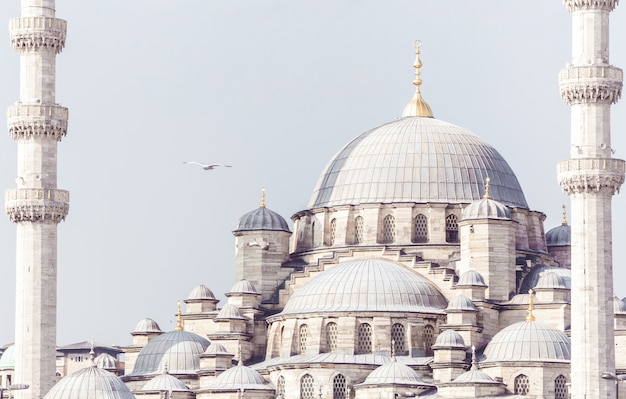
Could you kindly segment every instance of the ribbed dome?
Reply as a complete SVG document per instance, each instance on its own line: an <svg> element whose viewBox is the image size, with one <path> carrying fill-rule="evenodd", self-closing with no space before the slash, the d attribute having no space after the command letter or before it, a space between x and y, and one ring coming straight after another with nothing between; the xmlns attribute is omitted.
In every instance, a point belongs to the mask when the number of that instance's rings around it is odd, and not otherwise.
<svg viewBox="0 0 626 399"><path fill-rule="evenodd" d="M483 277L479 272L473 270L469 270L462 274L458 281L457 286L461 287L466 286L472 286L487 287Z"/></svg>
<svg viewBox="0 0 626 399"><path fill-rule="evenodd" d="M234 232L263 230L291 232L285 219L277 213L270 210L264 207L260 207L247 213L240 218Z"/></svg>
<svg viewBox="0 0 626 399"><path fill-rule="evenodd" d="M552 266L538 265L531 269L529 273L524 277L520 286L519 292L525 293L529 290L535 288L538 283L541 276L547 272L553 272L560 276L563 280L565 284L566 288L571 288L571 270L564 268Z"/></svg>
<svg viewBox="0 0 626 399"><path fill-rule="evenodd" d="M616 296L614 296L614 302L613 300L614 308L614 312L615 314L622 313L620 314L626 313L626 303L624 302Z"/></svg>
<svg viewBox="0 0 626 399"><path fill-rule="evenodd" d="M453 382L456 383L467 383L496 384L500 384L487 374L476 368L473 368L468 371L458 376Z"/></svg>
<svg viewBox="0 0 626 399"><path fill-rule="evenodd" d="M226 304L218 313L215 319L217 320L222 319L228 320L237 319L244 319L244 318L241 312L238 307L232 304Z"/></svg>
<svg viewBox="0 0 626 399"><path fill-rule="evenodd" d="M161 335L148 342L144 348L140 351L135 364L132 375L144 375L160 373L166 365L170 373L175 374L184 374L195 373L199 368L199 354L203 353L210 344L208 340L200 336L190 332L184 331L172 331Z"/></svg>
<svg viewBox="0 0 626 399"><path fill-rule="evenodd" d="M476 311L476 308L471 299L467 297L462 295L458 295L450 301L446 310L461 311Z"/></svg>
<svg viewBox="0 0 626 399"><path fill-rule="evenodd" d="M198 285L200 286L195 287L190 293L187 299L215 299L215 297L213 293L210 289L203 285Z"/></svg>
<svg viewBox="0 0 626 399"><path fill-rule="evenodd" d="M159 326L154 320L149 318L145 318L145 319L140 320L133 331L133 333L153 333L162 332L162 331Z"/></svg>
<svg viewBox="0 0 626 399"><path fill-rule="evenodd" d="M368 375L363 384L384 384L407 385L425 384L417 372L406 365L399 363L394 360L394 361L383 364L374 370Z"/></svg>
<svg viewBox="0 0 626 399"><path fill-rule="evenodd" d="M229 354L229 353L224 346L220 343L216 342L212 342L210 346L206 349L205 354Z"/></svg>
<svg viewBox="0 0 626 399"><path fill-rule="evenodd" d="M44 399L84 399L88 398L99 399L135 399L135 397L124 383L116 376L112 373L106 370L94 366L81 369L61 379L44 397Z"/></svg>
<svg viewBox="0 0 626 399"><path fill-rule="evenodd" d="M433 349L444 348L465 348L466 346L463 337L457 332L453 330L445 330L439 334L436 340L435 345L432 346Z"/></svg>
<svg viewBox="0 0 626 399"><path fill-rule="evenodd" d="M215 379L214 383L210 385L206 388L210 390L217 389L239 389L244 388L245 390L258 389L264 390L273 389L263 377L255 370L240 363L239 365L228 369L221 374Z"/></svg>
<svg viewBox="0 0 626 399"><path fill-rule="evenodd" d="M507 327L496 334L484 350L485 361L569 361L571 357L570 349L571 345L569 337L563 332L551 327L546 324L534 321L519 322Z"/></svg>
<svg viewBox="0 0 626 399"><path fill-rule="evenodd" d="M434 285L414 272L403 267L388 261L371 259L364 259L341 263L313 278L296 291L290 298L281 314L305 313L310 312L346 312L361 311L420 312L441 314L447 305L447 301Z"/></svg>
<svg viewBox="0 0 626 399"><path fill-rule="evenodd" d="M102 353L98 356L94 359L94 363L97 365L96 366L102 369L109 370L118 368L118 363L116 358L111 355L107 353Z"/></svg>
<svg viewBox="0 0 626 399"><path fill-rule="evenodd" d="M556 273L552 271L545 271L541 276L536 284L535 289L566 289L568 288L565 281L563 277L560 276Z"/></svg>
<svg viewBox="0 0 626 399"><path fill-rule="evenodd" d="M252 283L251 284L248 280L242 279L233 285L233 286L229 292L230 293L249 293L258 294L258 292Z"/></svg>
<svg viewBox="0 0 626 399"><path fill-rule="evenodd" d="M141 390L144 391L189 391L189 388L181 381L175 377L164 371L162 374L156 376L146 383Z"/></svg>
<svg viewBox="0 0 626 399"><path fill-rule="evenodd" d="M571 245L571 228L568 224L563 224L559 226L551 229L545 235L546 239L546 243L548 247L555 246L567 246Z"/></svg>
<svg viewBox="0 0 626 399"><path fill-rule="evenodd" d="M0 370L13 370L15 366L15 345L11 344L13 345L8 346L2 354L0 358Z"/></svg>
<svg viewBox="0 0 626 399"><path fill-rule="evenodd" d="M469 203L480 199L484 192L484 183L486 176L491 178L490 193L493 199L505 205L528 208L523 192L515 175L505 160L496 150L474 134L462 128L434 118L416 117L405 117L365 132L349 143L335 155L325 168L318 181L309 204L309 208L327 207L350 204L412 202Z"/></svg>
<svg viewBox="0 0 626 399"><path fill-rule="evenodd" d="M461 220L478 219L511 219L511 214L509 209L500 202L484 198L483 199L473 202L463 209L462 213Z"/></svg>

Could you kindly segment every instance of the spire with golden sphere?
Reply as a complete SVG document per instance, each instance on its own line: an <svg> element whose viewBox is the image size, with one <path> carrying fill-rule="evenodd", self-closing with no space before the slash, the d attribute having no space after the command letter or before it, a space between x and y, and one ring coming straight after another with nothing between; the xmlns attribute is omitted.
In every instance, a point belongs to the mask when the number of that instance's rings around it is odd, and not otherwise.
<svg viewBox="0 0 626 399"><path fill-rule="evenodd" d="M265 189L263 186L262 188L261 203L260 208L266 208L265 201Z"/></svg>
<svg viewBox="0 0 626 399"><path fill-rule="evenodd" d="M562 225L566 226L567 224L568 226L567 217L567 212L566 205L564 204L562 205L563 211L563 218Z"/></svg>
<svg viewBox="0 0 626 399"><path fill-rule="evenodd" d="M533 301L533 296L534 292L531 288L528 292L529 294L529 302L528 315L526 318L527 321L535 321L535 317L533 314L533 306L534 302Z"/></svg>
<svg viewBox="0 0 626 399"><path fill-rule="evenodd" d="M491 179L487 176L485 180L485 193L483 197L485 199L490 199L492 198L489 193L490 181Z"/></svg>
<svg viewBox="0 0 626 399"><path fill-rule="evenodd" d="M404 108L402 116L405 117L411 116L428 117L433 117L432 110L422 97L420 89L422 82L421 77L420 79L422 63L420 59L420 52L421 42L417 41L415 43L416 57L414 65L415 69L415 79L413 82L416 88L415 94L409 103Z"/></svg>

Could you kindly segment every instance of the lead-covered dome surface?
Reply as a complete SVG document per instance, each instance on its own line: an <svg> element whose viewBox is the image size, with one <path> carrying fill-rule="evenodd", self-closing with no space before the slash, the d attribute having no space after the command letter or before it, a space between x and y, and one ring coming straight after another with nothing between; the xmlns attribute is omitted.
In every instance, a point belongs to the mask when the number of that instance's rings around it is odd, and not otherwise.
<svg viewBox="0 0 626 399"><path fill-rule="evenodd" d="M12 344L5 349L0 358L0 370L13 370L15 366L15 346L16 345Z"/></svg>
<svg viewBox="0 0 626 399"><path fill-rule="evenodd" d="M313 278L294 292L281 314L285 314L321 312L343 312L362 311L375 312L379 311L398 312L418 312L442 314L447 305L447 301L438 289L427 280L416 273L401 266L384 260L372 259L362 259L341 263Z"/></svg>
<svg viewBox="0 0 626 399"><path fill-rule="evenodd" d="M571 228L568 224L564 223L561 225L556 227L549 230L545 235L546 239L546 243L548 247L557 246L567 246L571 245Z"/></svg>
<svg viewBox="0 0 626 399"><path fill-rule="evenodd" d="M261 375L260 373L253 369L240 363L236 366L228 369L218 376L213 383L207 387L208 390L221 389L234 389L238 390L242 388L246 390L262 390L273 389Z"/></svg>
<svg viewBox="0 0 626 399"><path fill-rule="evenodd" d="M394 361L383 364L370 373L362 384L364 385L375 384L415 385L421 385L425 384L417 372L406 365L399 363L394 360Z"/></svg>
<svg viewBox="0 0 626 399"><path fill-rule="evenodd" d="M132 333L161 333L162 331L157 323L153 319L149 318L144 318L138 322Z"/></svg>
<svg viewBox="0 0 626 399"><path fill-rule="evenodd" d="M56 384L52 388L44 397L44 399L83 399L87 398L102 399L135 399L135 397L121 379L110 372L92 365L92 366L81 369L63 378Z"/></svg>
<svg viewBox="0 0 626 399"><path fill-rule="evenodd" d="M247 213L240 218L234 231L234 232L267 230L274 231L280 231L291 232L285 219L277 213L263 206L262 206L252 211Z"/></svg>
<svg viewBox="0 0 626 399"><path fill-rule="evenodd" d="M484 198L474 202L463 209L462 213L461 220L480 219L511 219L511 214L509 209L499 202L488 198Z"/></svg>
<svg viewBox="0 0 626 399"><path fill-rule="evenodd" d="M515 175L506 161L494 148L472 133L465 129L437 119L421 117L405 117L366 132L350 142L334 156L325 168L318 181L308 207L315 208L351 204L411 202L469 203L480 199L484 192L485 177L490 177L490 193L493 199L509 206L528 208L523 192Z"/></svg>

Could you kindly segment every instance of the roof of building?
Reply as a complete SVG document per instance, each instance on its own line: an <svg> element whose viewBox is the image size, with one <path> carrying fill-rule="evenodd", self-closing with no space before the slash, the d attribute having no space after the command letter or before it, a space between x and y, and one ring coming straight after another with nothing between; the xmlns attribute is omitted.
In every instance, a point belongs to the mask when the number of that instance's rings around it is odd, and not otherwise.
<svg viewBox="0 0 626 399"><path fill-rule="evenodd" d="M67 345L57 348L57 351L64 353L67 352L81 352L85 351L88 352L92 350L92 349L98 352L105 351L111 353L122 353L123 350L115 346L111 346L91 341L83 341Z"/></svg>
<svg viewBox="0 0 626 399"><path fill-rule="evenodd" d="M562 224L547 231L545 235L546 239L546 243L548 247L557 246L567 246L571 245L571 226L566 224Z"/></svg>
<svg viewBox="0 0 626 399"><path fill-rule="evenodd" d="M299 314L315 312L348 312L357 311L420 312L442 314L447 305L447 301L440 291L430 282L416 273L404 267L386 260L372 259L359 259L338 264L313 278L293 293L281 314Z"/></svg>
<svg viewBox="0 0 626 399"><path fill-rule="evenodd" d="M217 314L215 319L218 320L222 319L227 320L239 319L240 320L244 319L242 314L238 307L232 304L226 304Z"/></svg>
<svg viewBox="0 0 626 399"><path fill-rule="evenodd" d="M450 301L446 309L447 310L459 310L472 311L476 311L476 308L474 304L471 299L463 295L457 295Z"/></svg>
<svg viewBox="0 0 626 399"><path fill-rule="evenodd" d="M548 270L543 273L540 277L535 286L535 289L567 289L568 287L566 282L564 278L560 275L553 271Z"/></svg>
<svg viewBox="0 0 626 399"><path fill-rule="evenodd" d="M499 202L489 198L484 198L473 202L464 208L461 216L461 220L480 219L494 219L511 220L511 214L509 208Z"/></svg>
<svg viewBox="0 0 626 399"><path fill-rule="evenodd" d="M562 277L566 287L571 289L571 271L572 270L560 267L542 265L538 265L533 267L524 278L520 286L519 292L528 292L528 290L535 288L537 285L541 276L547 272L553 272Z"/></svg>
<svg viewBox="0 0 626 399"><path fill-rule="evenodd" d="M491 146L474 134L458 126L430 117L409 116L394 121L365 132L350 142L335 155L324 169L316 185L308 207L315 208L351 204L412 202L469 203L480 199L483 194L485 177L491 177L491 194L493 199L509 206L528 208L523 192L515 175L503 157Z"/></svg>
<svg viewBox="0 0 626 399"><path fill-rule="evenodd" d="M238 390L242 389L249 390L264 390L273 389L269 382L262 377L260 373L250 367L245 366L241 362L236 366L228 369L218 376L213 383L208 385L206 389L210 391L213 390Z"/></svg>
<svg viewBox="0 0 626 399"><path fill-rule="evenodd" d="M285 219L277 213L263 206L262 206L252 211L247 213L240 218L234 231L234 232L249 231L259 231L263 230L268 231L278 231L291 232Z"/></svg>
<svg viewBox="0 0 626 399"><path fill-rule="evenodd" d="M396 362L394 357L391 361L384 364L372 371L366 378L362 385L378 384L409 385L431 385L424 382L416 371L404 364Z"/></svg>
<svg viewBox="0 0 626 399"><path fill-rule="evenodd" d="M107 353L102 353L95 357L94 362L95 363L97 367L108 370L115 369L119 368L118 367L118 362L116 358L111 355Z"/></svg>
<svg viewBox="0 0 626 399"><path fill-rule="evenodd" d="M121 379L116 376L107 370L101 369L92 364L92 366L81 369L63 378L56 384L51 389L44 397L44 399L83 399L87 398L108 399L135 399L135 397Z"/></svg>
<svg viewBox="0 0 626 399"><path fill-rule="evenodd" d="M456 285L460 287L465 286L470 286L487 287L483 277L479 272L472 270L468 270L461 275Z"/></svg>
<svg viewBox="0 0 626 399"><path fill-rule="evenodd" d="M0 357L0 370L13 370L15 367L15 346L16 345L12 344L6 348Z"/></svg>
<svg viewBox="0 0 626 399"><path fill-rule="evenodd" d="M258 294L258 292L252 283L245 279L241 279L233 285L229 292L229 294L239 294L243 293Z"/></svg>
<svg viewBox="0 0 626 399"><path fill-rule="evenodd" d="M465 349L466 347L463 337L457 332L453 330L444 330L438 335L435 343L432 347L433 349L444 348L454 348Z"/></svg>
<svg viewBox="0 0 626 399"><path fill-rule="evenodd" d="M215 299L215 297L212 291L207 287L203 285L199 285L193 289L189 294L187 299Z"/></svg>
<svg viewBox="0 0 626 399"><path fill-rule="evenodd" d="M166 391L170 392L175 391L191 391L182 381L168 373L166 368L162 373L154 377L144 385L141 391Z"/></svg>
<svg viewBox="0 0 626 399"><path fill-rule="evenodd" d="M156 321L150 318L144 318L138 322L132 333L159 333L164 332L160 328Z"/></svg>

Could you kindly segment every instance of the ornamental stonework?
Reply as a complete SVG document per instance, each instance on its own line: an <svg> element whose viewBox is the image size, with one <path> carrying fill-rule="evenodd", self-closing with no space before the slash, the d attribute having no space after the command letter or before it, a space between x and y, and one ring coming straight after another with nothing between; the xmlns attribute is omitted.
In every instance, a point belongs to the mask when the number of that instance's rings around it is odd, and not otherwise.
<svg viewBox="0 0 626 399"><path fill-rule="evenodd" d="M9 107L7 111L7 122L9 135L15 140L32 137L48 137L59 141L67 134L68 120L68 108L57 106L18 105Z"/></svg>
<svg viewBox="0 0 626 399"><path fill-rule="evenodd" d="M52 189L13 189L5 191L5 209L10 221L17 223L20 222L47 222L58 223L64 220L69 211L69 192L64 190Z"/></svg>
<svg viewBox="0 0 626 399"><path fill-rule="evenodd" d="M626 166L625 161L611 158L606 159L598 158L585 158L583 159L573 159L559 162L557 168L559 184L565 193L570 194L580 193L603 192L612 195L618 192L624 181Z"/></svg>
<svg viewBox="0 0 626 399"><path fill-rule="evenodd" d="M623 82L623 70L610 66L571 66L560 71L559 76L559 85L562 98L569 105L584 103L606 103L613 104L617 102L621 96Z"/></svg>
<svg viewBox="0 0 626 399"><path fill-rule="evenodd" d="M60 53L65 45L67 22L61 19L42 17L25 17L23 18L15 18L10 20L10 34L11 46L15 51L48 50L53 51L57 54Z"/></svg>
<svg viewBox="0 0 626 399"><path fill-rule="evenodd" d="M568 11L572 12L580 10L598 10L613 11L619 2L619 0L563 0L563 3Z"/></svg>

